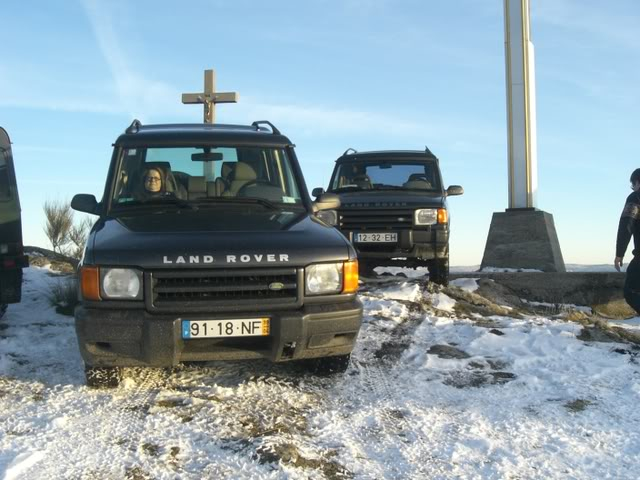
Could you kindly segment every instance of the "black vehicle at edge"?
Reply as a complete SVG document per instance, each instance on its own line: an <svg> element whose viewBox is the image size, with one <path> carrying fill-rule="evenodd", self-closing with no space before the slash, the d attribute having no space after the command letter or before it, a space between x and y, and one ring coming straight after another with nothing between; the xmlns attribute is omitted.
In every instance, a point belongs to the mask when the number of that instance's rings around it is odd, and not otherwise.
<svg viewBox="0 0 640 480"><path fill-rule="evenodd" d="M436 283L447 285L449 275L449 249L450 219L446 197L464 193L462 187L454 185L444 189L438 159L427 147L424 151L382 151L360 152L350 149L337 159L328 190L340 197L341 205L338 209L319 212L318 216L328 223L335 225L357 248L361 272L366 275L376 266L428 267L430 280ZM318 187L312 191L314 196L324 195L324 189Z"/></svg>
<svg viewBox="0 0 640 480"><path fill-rule="evenodd" d="M292 142L268 122L255 122L250 126L200 124L143 126L136 120L116 141L102 201L98 203L93 195L79 194L72 199L72 208L100 216L91 231L79 269L81 304L75 309L76 331L89 385L115 386L121 378L120 366L172 366L185 361L239 360L264 358L275 362L301 360L317 372L345 371L361 325L363 307L357 296L358 269L355 249L341 234L315 217L316 211L339 206L337 196L328 194L315 203L310 200ZM144 166L144 182L150 181L149 167L160 170L170 190L150 199L139 200L135 194L134 175ZM254 177L238 189L233 186L246 181L249 170Z"/></svg>
<svg viewBox="0 0 640 480"><path fill-rule="evenodd" d="M8 303L19 303L21 299L22 269L28 266L28 259L24 254L23 248L20 205L14 167L10 140L6 131L0 126L0 317L5 312Z"/></svg>

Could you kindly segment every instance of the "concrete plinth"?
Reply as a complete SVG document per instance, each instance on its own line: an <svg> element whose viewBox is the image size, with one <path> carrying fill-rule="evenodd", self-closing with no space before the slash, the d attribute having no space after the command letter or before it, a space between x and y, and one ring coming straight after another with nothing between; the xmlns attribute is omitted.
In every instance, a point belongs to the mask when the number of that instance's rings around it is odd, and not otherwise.
<svg viewBox="0 0 640 480"><path fill-rule="evenodd" d="M546 212L535 209L513 209L503 212L494 212L482 261L481 268L488 267L511 268L536 269L546 272L562 272L566 271L552 215Z"/></svg>

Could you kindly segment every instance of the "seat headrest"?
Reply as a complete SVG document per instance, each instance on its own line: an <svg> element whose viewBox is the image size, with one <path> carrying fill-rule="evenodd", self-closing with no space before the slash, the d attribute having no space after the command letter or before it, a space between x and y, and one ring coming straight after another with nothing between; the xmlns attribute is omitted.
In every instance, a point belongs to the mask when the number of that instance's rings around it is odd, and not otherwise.
<svg viewBox="0 0 640 480"><path fill-rule="evenodd" d="M225 178L229 178L235 168L235 166L237 162L230 162L226 161L228 162L223 162L221 168L221 177Z"/></svg>
<svg viewBox="0 0 640 480"><path fill-rule="evenodd" d="M188 180L188 193L199 192L206 192L207 188L204 176L191 176Z"/></svg>
<svg viewBox="0 0 640 480"><path fill-rule="evenodd" d="M238 181L249 181L254 180L258 177L255 171L250 165L243 162L237 162L233 174L233 180Z"/></svg>

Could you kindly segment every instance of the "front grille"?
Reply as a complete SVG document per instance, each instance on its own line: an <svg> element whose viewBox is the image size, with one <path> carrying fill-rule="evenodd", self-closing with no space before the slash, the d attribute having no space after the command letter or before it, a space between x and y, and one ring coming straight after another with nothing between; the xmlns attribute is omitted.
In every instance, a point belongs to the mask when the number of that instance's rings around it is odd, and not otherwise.
<svg viewBox="0 0 640 480"><path fill-rule="evenodd" d="M371 209L345 209L339 210L339 219L340 229L344 230L363 231L408 230L412 228L414 211L409 209L390 209L386 210L370 208Z"/></svg>
<svg viewBox="0 0 640 480"><path fill-rule="evenodd" d="M177 270L152 272L150 276L152 305L156 309L182 307L187 310L194 308L224 306L233 306L240 307L248 305L274 305L295 303L298 298L298 273L295 268L281 269L266 269L202 270L185 271Z"/></svg>

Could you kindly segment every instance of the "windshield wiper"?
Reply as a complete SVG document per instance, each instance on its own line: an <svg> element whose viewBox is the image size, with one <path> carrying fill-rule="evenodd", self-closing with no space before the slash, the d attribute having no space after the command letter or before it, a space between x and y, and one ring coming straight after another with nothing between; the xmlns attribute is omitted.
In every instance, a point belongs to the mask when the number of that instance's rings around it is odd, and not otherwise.
<svg viewBox="0 0 640 480"><path fill-rule="evenodd" d="M117 205L116 209L127 208L146 207L155 206L170 205L182 208L188 208L194 210L199 210L198 206L190 202L174 196L165 196L161 197L153 197L120 204Z"/></svg>
<svg viewBox="0 0 640 480"><path fill-rule="evenodd" d="M275 204L267 199L254 197L205 197L195 200L198 202L223 203L238 204L258 204L268 209L273 210L279 210L279 207Z"/></svg>
<svg viewBox="0 0 640 480"><path fill-rule="evenodd" d="M346 186L340 187L332 190L331 192L351 191L357 191L362 190L359 186L353 185L348 185Z"/></svg>

